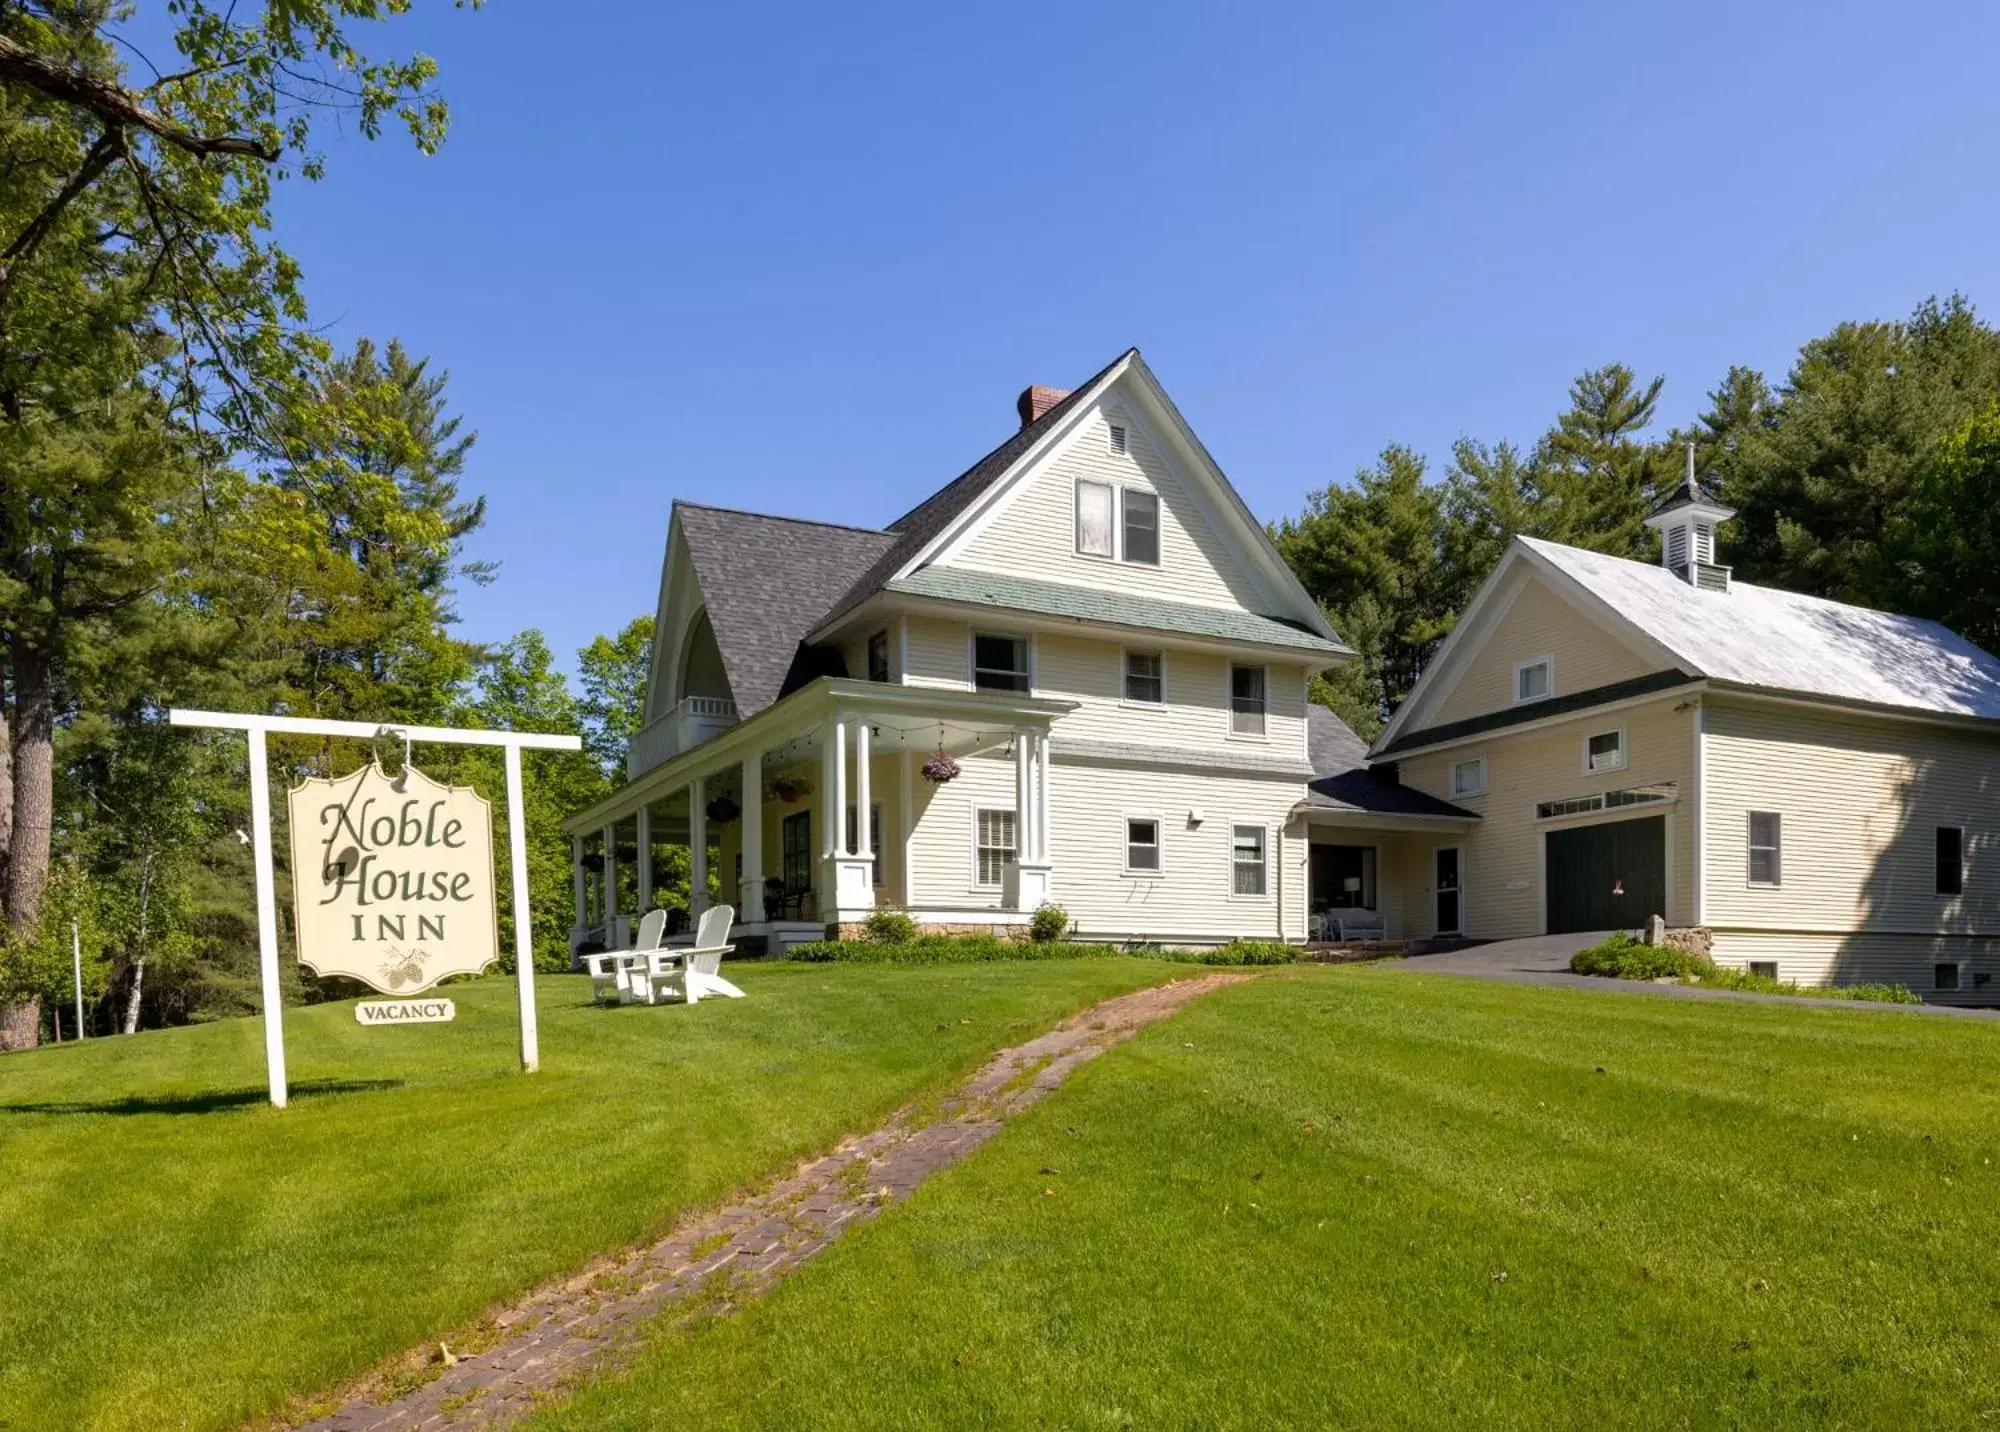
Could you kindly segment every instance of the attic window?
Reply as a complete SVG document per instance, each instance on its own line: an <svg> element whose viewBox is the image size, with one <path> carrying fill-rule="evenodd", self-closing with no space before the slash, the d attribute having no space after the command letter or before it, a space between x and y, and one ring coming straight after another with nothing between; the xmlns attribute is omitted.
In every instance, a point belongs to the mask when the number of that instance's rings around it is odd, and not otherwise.
<svg viewBox="0 0 2000 1432"><path fill-rule="evenodd" d="M1113 556L1115 497L1115 489L1107 484L1079 480L1076 486L1076 546L1079 554L1109 558Z"/></svg>
<svg viewBox="0 0 2000 1432"><path fill-rule="evenodd" d="M1545 699L1553 693L1553 658L1546 656L1518 664L1515 669L1515 692L1514 699L1517 704Z"/></svg>
<svg viewBox="0 0 2000 1432"><path fill-rule="evenodd" d="M1158 498L1150 493L1127 489L1123 494L1123 517L1124 561L1158 566L1160 559Z"/></svg>
<svg viewBox="0 0 2000 1432"><path fill-rule="evenodd" d="M1109 427L1109 452L1114 455L1125 455L1127 451L1127 431L1124 426L1112 423Z"/></svg>

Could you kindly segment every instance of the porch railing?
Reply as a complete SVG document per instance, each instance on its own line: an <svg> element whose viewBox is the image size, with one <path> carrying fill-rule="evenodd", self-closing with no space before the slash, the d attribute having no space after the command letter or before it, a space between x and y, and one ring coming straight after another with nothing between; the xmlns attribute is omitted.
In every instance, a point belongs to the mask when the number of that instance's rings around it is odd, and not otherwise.
<svg viewBox="0 0 2000 1432"><path fill-rule="evenodd" d="M643 727L634 735L628 754L628 779L634 778L736 724L739 718L735 703L731 699L708 696L689 696L680 701L672 711Z"/></svg>

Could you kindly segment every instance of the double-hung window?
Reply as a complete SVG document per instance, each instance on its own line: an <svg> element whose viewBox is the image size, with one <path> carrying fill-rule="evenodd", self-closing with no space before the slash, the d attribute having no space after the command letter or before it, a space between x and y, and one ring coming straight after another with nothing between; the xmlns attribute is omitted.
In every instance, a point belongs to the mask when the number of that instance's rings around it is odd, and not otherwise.
<svg viewBox="0 0 2000 1432"><path fill-rule="evenodd" d="M1476 796L1484 793L1486 788L1486 771L1484 758L1475 758L1454 763L1451 770L1451 789L1454 798Z"/></svg>
<svg viewBox="0 0 2000 1432"><path fill-rule="evenodd" d="M1232 665L1230 669L1230 694L1231 734L1262 736L1266 730L1266 669L1261 666Z"/></svg>
<svg viewBox="0 0 2000 1432"><path fill-rule="evenodd" d="M1159 522L1159 502L1154 494L1127 487L1122 493L1123 523L1123 557L1126 562L1158 566L1160 559Z"/></svg>
<svg viewBox="0 0 2000 1432"><path fill-rule="evenodd" d="M1935 840L1936 874L1935 885L1936 893L1943 895L1958 895L1963 893L1964 884L1963 831L1960 827L1936 827Z"/></svg>
<svg viewBox="0 0 2000 1432"><path fill-rule="evenodd" d="M1030 688L1028 642L1021 638L976 633L973 640L973 666L975 689L1026 693Z"/></svg>
<svg viewBox="0 0 2000 1432"><path fill-rule="evenodd" d="M1004 883L1006 870L1016 862L1017 854L1015 813L1009 809L979 809L976 814L975 853L975 882L982 887L998 887Z"/></svg>
<svg viewBox="0 0 2000 1432"><path fill-rule="evenodd" d="M1117 490L1109 484L1080 480L1076 485L1076 549L1079 554L1109 558L1115 556L1114 541Z"/></svg>
<svg viewBox="0 0 2000 1432"><path fill-rule="evenodd" d="M1779 813L1753 811L1748 814L1748 880L1751 885L1778 886L1782 884L1781 838L1781 818Z"/></svg>
<svg viewBox="0 0 2000 1432"><path fill-rule="evenodd" d="M1128 873L1152 875L1161 872L1161 854L1160 823L1158 819L1133 817L1126 820L1126 868Z"/></svg>
<svg viewBox="0 0 2000 1432"><path fill-rule="evenodd" d="M867 677L870 682L887 683L889 679L888 635L886 631L879 631L870 636L867 645Z"/></svg>
<svg viewBox="0 0 2000 1432"><path fill-rule="evenodd" d="M1128 651L1124 653L1123 695L1127 702L1151 705L1163 704L1164 699L1163 668L1163 653L1156 651Z"/></svg>
<svg viewBox="0 0 2000 1432"><path fill-rule="evenodd" d="M1232 892L1238 896L1261 896L1265 894L1267 882L1266 867L1266 831L1260 826L1237 825L1232 828Z"/></svg>

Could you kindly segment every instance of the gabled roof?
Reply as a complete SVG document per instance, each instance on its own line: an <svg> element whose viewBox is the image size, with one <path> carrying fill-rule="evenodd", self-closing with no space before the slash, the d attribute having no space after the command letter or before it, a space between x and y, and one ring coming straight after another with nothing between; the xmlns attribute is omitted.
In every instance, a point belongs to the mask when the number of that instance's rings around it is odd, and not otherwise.
<svg viewBox="0 0 2000 1432"><path fill-rule="evenodd" d="M1739 582L1723 593L1696 589L1661 567L1524 537L1516 539L1517 549L1566 589L1601 605L1619 622L1668 651L1689 673L1745 686L1847 702L2000 720L2000 660L1938 623Z"/></svg>
<svg viewBox="0 0 2000 1432"><path fill-rule="evenodd" d="M894 533L763 515L676 501L674 511L690 556L739 714L746 718L774 702L783 691L802 642L828 608L851 584L854 572L869 565L896 542Z"/></svg>
<svg viewBox="0 0 2000 1432"><path fill-rule="evenodd" d="M1475 813L1400 784L1367 767L1367 745L1329 709L1310 703L1307 708L1308 755L1314 772L1303 805L1310 809L1352 812L1360 814L1479 819Z"/></svg>
<svg viewBox="0 0 2000 1432"><path fill-rule="evenodd" d="M1651 509L1650 517L1659 517L1684 507L1698 506L1733 515L1734 509L1726 507L1719 499L1698 483L1691 474Z"/></svg>
<svg viewBox="0 0 2000 1432"><path fill-rule="evenodd" d="M1025 424L959 476L887 526L896 539L822 614L815 627L829 624L878 591L913 558L948 528L1014 466L1043 436L1061 425L1070 413L1091 398L1112 372L1138 351L1130 347L1031 423Z"/></svg>

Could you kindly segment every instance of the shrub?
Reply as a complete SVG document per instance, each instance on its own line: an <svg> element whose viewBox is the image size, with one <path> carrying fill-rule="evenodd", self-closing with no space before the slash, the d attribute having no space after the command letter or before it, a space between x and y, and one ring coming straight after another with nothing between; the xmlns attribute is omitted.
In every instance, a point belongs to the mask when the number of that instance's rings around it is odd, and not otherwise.
<svg viewBox="0 0 2000 1432"><path fill-rule="evenodd" d="M1111 946L1058 941L1034 942L1009 941L990 935L918 936L904 943L879 943L872 940L816 941L792 946L787 958L812 963L856 963L926 965L1100 957L1120 953Z"/></svg>
<svg viewBox="0 0 2000 1432"><path fill-rule="evenodd" d="M891 909L876 909L866 921L866 940L874 944L895 945L908 944L917 937L917 928L914 919L903 911Z"/></svg>
<svg viewBox="0 0 2000 1432"><path fill-rule="evenodd" d="M1070 921L1065 909L1052 903L1043 903L1033 913L1030 924L1031 939L1036 943L1045 944L1061 940L1069 932Z"/></svg>
<svg viewBox="0 0 2000 1432"><path fill-rule="evenodd" d="M1264 966L1294 963L1302 958L1302 950L1277 940L1254 940L1237 938L1218 948L1195 952L1158 952L1162 957L1179 959L1206 965Z"/></svg>
<svg viewBox="0 0 2000 1432"><path fill-rule="evenodd" d="M1887 1003L1920 1004L1922 998L1900 984L1868 983L1843 986L1802 987L1794 982L1773 979L1717 964L1712 958L1669 947L1647 945L1620 931L1603 942L1573 955L1570 967L1574 973L1632 980L1673 978L1692 985L1745 992Z"/></svg>

